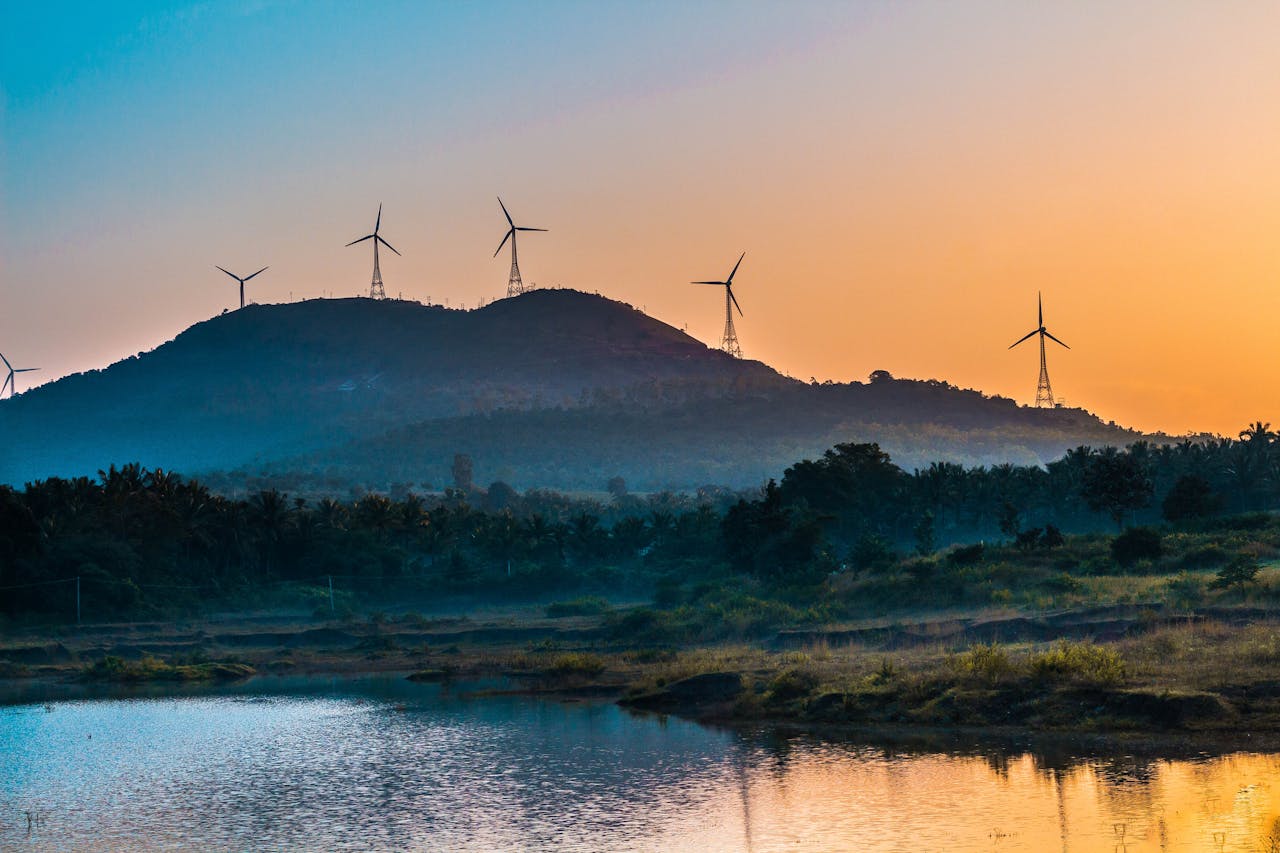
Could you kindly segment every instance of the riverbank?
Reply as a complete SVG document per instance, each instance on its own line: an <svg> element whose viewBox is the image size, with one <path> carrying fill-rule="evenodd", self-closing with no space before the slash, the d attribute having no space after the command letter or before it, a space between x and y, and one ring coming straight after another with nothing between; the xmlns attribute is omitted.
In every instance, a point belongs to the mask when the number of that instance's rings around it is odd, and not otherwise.
<svg viewBox="0 0 1280 853"><path fill-rule="evenodd" d="M1050 613L986 612L940 614L909 621L814 626L766 633L750 642L679 647L634 641L619 629L628 619L593 614L551 617L531 606L433 619L418 616L324 623L275 615L224 623L104 625L6 637L0 644L0 678L39 694L38 685L90 680L136 682L238 678L256 673L277 675L399 673L428 682L507 676L516 692L609 698L631 708L726 724L764 723L853 729L902 728L1062 732L1125 739L1165 736L1280 742L1280 612L1240 607L1181 613L1139 606L1088 608Z"/></svg>

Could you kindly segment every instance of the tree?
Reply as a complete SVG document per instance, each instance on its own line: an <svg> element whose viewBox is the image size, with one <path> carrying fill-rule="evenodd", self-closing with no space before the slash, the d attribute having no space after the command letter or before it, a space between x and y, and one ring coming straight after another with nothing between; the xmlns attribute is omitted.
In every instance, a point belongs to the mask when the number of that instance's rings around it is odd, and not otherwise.
<svg viewBox="0 0 1280 853"><path fill-rule="evenodd" d="M935 520L933 512L926 509L919 518L913 530L917 555L926 556L930 554L935 550Z"/></svg>
<svg viewBox="0 0 1280 853"><path fill-rule="evenodd" d="M455 454L451 470L453 481L456 488L465 494L471 492L473 488L473 467L472 458L466 454Z"/></svg>
<svg viewBox="0 0 1280 853"><path fill-rule="evenodd" d="M1220 499L1213 493L1211 485L1205 478L1198 475L1183 475L1177 479L1162 503L1162 516L1166 520L1174 524L1208 517L1216 513L1220 506Z"/></svg>
<svg viewBox="0 0 1280 853"><path fill-rule="evenodd" d="M908 477L877 444L847 444L837 444L818 460L805 460L786 469L779 491L782 502L794 505L806 505L820 517L831 520L845 541L854 541L865 532L882 533L901 517L903 493Z"/></svg>
<svg viewBox="0 0 1280 853"><path fill-rule="evenodd" d="M1012 539L1017 539L1020 529L1020 511L1011 501L1004 500L1001 505L999 516L999 528L1002 534Z"/></svg>
<svg viewBox="0 0 1280 853"><path fill-rule="evenodd" d="M619 500L627 496L628 491L625 479L618 474L608 480L605 488L612 497Z"/></svg>
<svg viewBox="0 0 1280 853"><path fill-rule="evenodd" d="M484 504L485 511L492 513L500 513L514 509L519 502L519 495L514 488L502 481L496 481L489 486L485 495Z"/></svg>
<svg viewBox="0 0 1280 853"><path fill-rule="evenodd" d="M1106 512L1116 524L1118 530L1122 530L1125 517L1131 512L1149 505L1153 492L1153 485L1145 469L1133 455L1121 453L1114 448L1107 448L1091 456L1084 470L1081 486L1081 494L1090 508L1096 512Z"/></svg>

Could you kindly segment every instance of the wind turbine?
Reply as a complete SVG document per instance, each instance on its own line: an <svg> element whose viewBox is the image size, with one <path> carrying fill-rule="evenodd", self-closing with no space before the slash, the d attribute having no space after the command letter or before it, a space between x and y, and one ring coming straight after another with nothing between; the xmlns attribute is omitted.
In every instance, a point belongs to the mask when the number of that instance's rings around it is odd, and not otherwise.
<svg viewBox="0 0 1280 853"><path fill-rule="evenodd" d="M270 267L265 267L247 277L242 278L219 266L214 266L239 282L240 300L240 308L245 308L245 297L244 286L246 282Z"/></svg>
<svg viewBox="0 0 1280 853"><path fill-rule="evenodd" d="M8 372L4 383L0 388L0 398L7 389L11 398L16 395L16 373L37 371L41 368L14 368L1 353L0 358Z"/></svg>
<svg viewBox="0 0 1280 853"><path fill-rule="evenodd" d="M370 292L370 299L385 299L384 287L380 272L378 244L382 244L400 257L400 253L379 235L381 211L381 204L380 202L374 232L368 235L346 244L348 247L367 240L373 240L374 252L374 260L373 273Z"/></svg>
<svg viewBox="0 0 1280 853"><path fill-rule="evenodd" d="M741 317L743 312L732 292L732 281L745 255L744 251L726 280L722 281L695 281L690 283L697 284L716 285L725 287L725 298L726 318L720 346L722 350L736 358L742 358L742 353L734 326L732 310L736 306Z"/></svg>
<svg viewBox="0 0 1280 853"><path fill-rule="evenodd" d="M1045 345L1045 338L1052 340L1065 348L1071 348L1046 330L1044 323L1043 314L1042 299L1038 291L1038 327L1034 330L1021 338L1008 348L1012 349L1033 336L1039 335L1040 363L1040 370L1036 398L1036 407L1055 407L1055 402L1051 388L1046 364Z"/></svg>
<svg viewBox="0 0 1280 853"><path fill-rule="evenodd" d="M515 296L526 292L519 269L516 240L516 234L520 231L528 231L545 232L549 229L522 227L515 226L512 218L499 197L499 203L509 224L509 229L494 254L495 258L509 238L512 246L511 256L512 260L508 286L507 297Z"/></svg>

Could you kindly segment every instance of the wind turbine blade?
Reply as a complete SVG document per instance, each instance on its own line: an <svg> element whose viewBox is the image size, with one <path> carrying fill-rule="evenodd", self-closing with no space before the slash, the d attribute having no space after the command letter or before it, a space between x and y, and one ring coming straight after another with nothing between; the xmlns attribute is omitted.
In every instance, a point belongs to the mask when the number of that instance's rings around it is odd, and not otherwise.
<svg viewBox="0 0 1280 853"><path fill-rule="evenodd" d="M269 268L270 267L265 267L245 278L244 281L246 282Z"/></svg>
<svg viewBox="0 0 1280 853"><path fill-rule="evenodd" d="M356 244L373 238L378 235L372 234L362 237L345 245L348 247Z"/></svg>
<svg viewBox="0 0 1280 853"><path fill-rule="evenodd" d="M6 379L3 385L4 386L0 386L0 397L3 397L3 395L10 387L13 382L12 370L9 375Z"/></svg>
<svg viewBox="0 0 1280 853"><path fill-rule="evenodd" d="M744 251L727 279L726 283L731 283L745 255Z"/></svg>
<svg viewBox="0 0 1280 853"><path fill-rule="evenodd" d="M214 265L216 268L222 271L237 281L241 281L240 278L229 271L219 266Z"/></svg>
<svg viewBox="0 0 1280 853"><path fill-rule="evenodd" d="M376 235L380 227L380 221L382 204L380 202L376 221L374 234Z"/></svg>
<svg viewBox="0 0 1280 853"><path fill-rule="evenodd" d="M1023 342L1039 333L1040 329L1036 329L1021 338L1013 344L1008 347L1008 349L1011 349Z"/></svg>
<svg viewBox="0 0 1280 853"><path fill-rule="evenodd" d="M1063 346L1065 348L1070 349L1070 347L1046 331L1044 333L1047 337Z"/></svg>
<svg viewBox="0 0 1280 853"><path fill-rule="evenodd" d="M514 223L507 210L499 197L498 198L499 202L505 216L508 221L511 228L515 229Z"/></svg>
<svg viewBox="0 0 1280 853"><path fill-rule="evenodd" d="M727 291L732 302L734 306L738 309L740 316L744 316L741 308L733 294L730 286L726 285Z"/></svg>
<svg viewBox="0 0 1280 853"><path fill-rule="evenodd" d="M389 249L399 256L401 254L384 239L377 235L377 241L380 242Z"/></svg>
<svg viewBox="0 0 1280 853"><path fill-rule="evenodd" d="M494 253L494 257L498 256L497 255L505 245L508 239L512 237L515 232L514 226L506 234L503 239L499 246Z"/></svg>
<svg viewBox="0 0 1280 853"><path fill-rule="evenodd" d="M1042 296L1038 290L1038 325L1043 328L1043 319Z"/></svg>
<svg viewBox="0 0 1280 853"><path fill-rule="evenodd" d="M545 232L549 229L523 227L519 227L515 229L518 231L528 231Z"/></svg>
<svg viewBox="0 0 1280 853"><path fill-rule="evenodd" d="M721 281L693 281L689 283L697 284L714 285L723 286L727 285L727 282Z"/></svg>
<svg viewBox="0 0 1280 853"><path fill-rule="evenodd" d="M14 373L23 372L28 372L37 371L41 368L24 368L22 369L17 369L13 370Z"/></svg>
<svg viewBox="0 0 1280 853"><path fill-rule="evenodd" d="M0 361L4 361L3 362L6 368L12 370L11 364L7 360L1 353L0 355Z"/></svg>

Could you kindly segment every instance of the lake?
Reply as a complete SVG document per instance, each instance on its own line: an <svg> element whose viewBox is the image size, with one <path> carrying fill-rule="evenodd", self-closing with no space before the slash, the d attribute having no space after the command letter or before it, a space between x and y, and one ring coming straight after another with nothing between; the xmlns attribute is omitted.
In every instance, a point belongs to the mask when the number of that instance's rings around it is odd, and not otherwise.
<svg viewBox="0 0 1280 853"><path fill-rule="evenodd" d="M307 850L830 851L1280 851L1280 756L1253 754L1169 760L925 747L889 749L761 730L740 733L657 716L633 715L608 703L547 701L517 696L477 696L458 687L413 684L395 677L261 679L233 687L182 695L134 693L0 706L0 850Z"/></svg>

